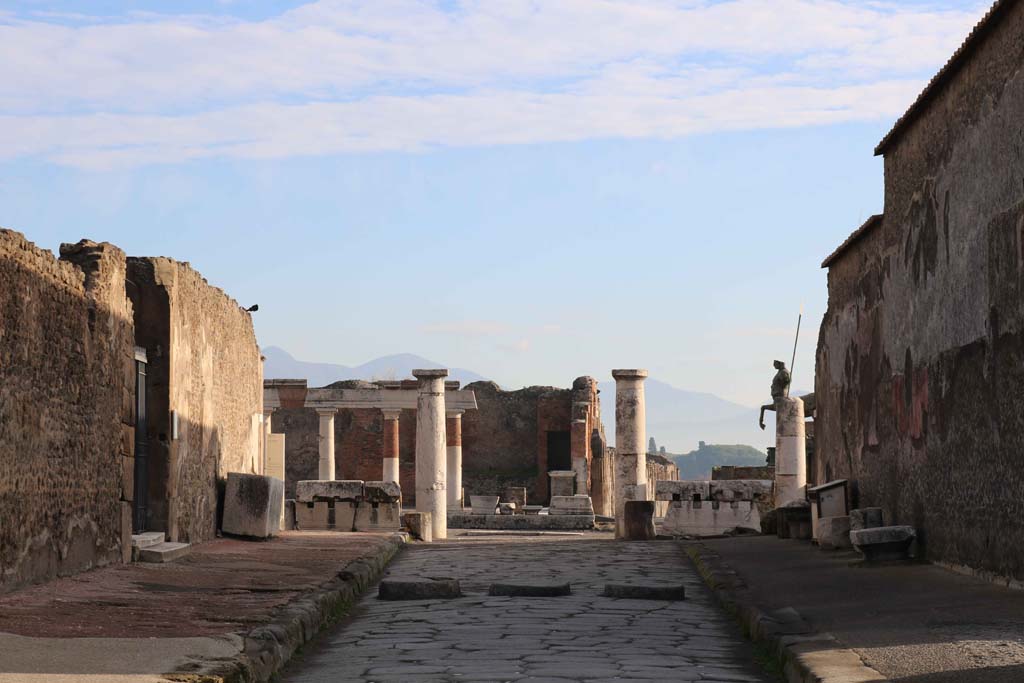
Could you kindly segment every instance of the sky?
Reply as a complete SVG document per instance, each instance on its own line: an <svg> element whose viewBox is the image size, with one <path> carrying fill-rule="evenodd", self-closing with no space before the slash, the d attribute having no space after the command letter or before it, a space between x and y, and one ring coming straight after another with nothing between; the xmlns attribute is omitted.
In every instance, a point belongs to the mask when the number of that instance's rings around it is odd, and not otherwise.
<svg viewBox="0 0 1024 683"><path fill-rule="evenodd" d="M246 306L260 304L254 318L260 344L281 346L300 359L356 365L390 353L414 353L491 377L507 388L536 384L566 385L583 373L607 379L613 367L645 367L659 380L752 406L768 400L773 358L791 358L798 314L804 312L793 387L812 389L815 343L828 298L821 260L883 203L883 168L872 150L991 4L971 1L711 0L173 0L0 0L0 223L51 250L84 237L114 242L133 255L164 255L188 262Z"/></svg>

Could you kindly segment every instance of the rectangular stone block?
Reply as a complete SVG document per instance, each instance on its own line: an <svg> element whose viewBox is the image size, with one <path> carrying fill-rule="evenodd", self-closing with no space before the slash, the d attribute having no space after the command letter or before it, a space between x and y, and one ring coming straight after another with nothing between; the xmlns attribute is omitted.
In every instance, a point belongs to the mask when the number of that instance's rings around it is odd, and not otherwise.
<svg viewBox="0 0 1024 683"><path fill-rule="evenodd" d="M576 476L574 472L570 471L549 471L550 483L550 492L551 496L571 496L575 494L575 484Z"/></svg>
<svg viewBox="0 0 1024 683"><path fill-rule="evenodd" d="M518 509L522 509L526 504L526 487L506 487L502 496L501 502L511 503L515 503Z"/></svg>
<svg viewBox="0 0 1024 683"><path fill-rule="evenodd" d="M761 532L761 519L758 508L750 501L738 501L731 503L711 502L705 503L686 500L670 502L667 514L661 526L664 535L707 537L723 535L730 531L738 528Z"/></svg>
<svg viewBox="0 0 1024 683"><path fill-rule="evenodd" d="M295 517L296 529L301 530L329 530L330 509L327 501L318 501L310 503L298 502L297 500L295 507Z"/></svg>
<svg viewBox="0 0 1024 683"><path fill-rule="evenodd" d="M398 531L402 525L402 517L400 504L396 502L386 503L373 503L365 501L358 504L355 509L355 516L354 525L355 531Z"/></svg>
<svg viewBox="0 0 1024 683"><path fill-rule="evenodd" d="M591 497L586 495L575 495L571 496L552 496L549 508L549 515L594 515L593 507Z"/></svg>
<svg viewBox="0 0 1024 683"><path fill-rule="evenodd" d="M429 512L406 512L401 515L402 526L407 530L413 538L426 542L432 542L432 535L431 516Z"/></svg>
<svg viewBox="0 0 1024 683"><path fill-rule="evenodd" d="M367 481L364 485L364 490L363 501L374 503L400 503L402 495L400 485L394 482L376 481Z"/></svg>
<svg viewBox="0 0 1024 683"><path fill-rule="evenodd" d="M670 501L677 500L689 501L710 499L710 482L701 480L691 480L687 481L656 481L655 498L659 501Z"/></svg>
<svg viewBox="0 0 1024 683"><path fill-rule="evenodd" d="M769 480L732 480L730 481L713 481L709 483L709 496L711 500L726 501L739 501L770 500L773 494L774 482Z"/></svg>
<svg viewBox="0 0 1024 683"><path fill-rule="evenodd" d="M296 482L296 501L303 503L331 500L345 500L355 502L362 499L364 495L364 482L360 480L311 480Z"/></svg>
<svg viewBox="0 0 1024 683"><path fill-rule="evenodd" d="M850 516L834 516L832 517L822 517L817 520L817 539L819 547L824 550L835 549L848 549L853 547L850 538Z"/></svg>
<svg viewBox="0 0 1024 683"><path fill-rule="evenodd" d="M232 472L228 474L224 506L223 531L228 534L257 538L268 538L277 534L280 529L284 496L284 482L277 478L259 475Z"/></svg>

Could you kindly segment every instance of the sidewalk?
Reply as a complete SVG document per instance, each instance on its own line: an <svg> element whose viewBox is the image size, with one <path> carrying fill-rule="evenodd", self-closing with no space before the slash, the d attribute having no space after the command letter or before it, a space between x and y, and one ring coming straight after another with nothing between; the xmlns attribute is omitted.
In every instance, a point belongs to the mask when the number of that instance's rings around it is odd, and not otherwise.
<svg viewBox="0 0 1024 683"><path fill-rule="evenodd" d="M1024 591L1003 588L927 564L870 568L849 566L860 556L851 552L822 551L806 542L764 536L703 541L702 546L716 555L748 585L750 599L764 610L794 607L817 631L830 633L861 656L865 663L897 683L1007 683L1024 681Z"/></svg>
<svg viewBox="0 0 1024 683"><path fill-rule="evenodd" d="M245 676L266 677L376 579L403 542L398 534L376 533L286 532L271 541L257 542L223 539L197 546L190 555L170 564L137 564L112 566L0 596L0 683L105 683L177 680L250 680Z"/></svg>

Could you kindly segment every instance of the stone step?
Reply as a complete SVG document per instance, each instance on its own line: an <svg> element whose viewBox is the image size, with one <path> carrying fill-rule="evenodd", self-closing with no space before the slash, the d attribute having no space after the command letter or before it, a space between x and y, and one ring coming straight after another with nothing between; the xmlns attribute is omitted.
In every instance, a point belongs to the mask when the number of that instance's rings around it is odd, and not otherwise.
<svg viewBox="0 0 1024 683"><path fill-rule="evenodd" d="M140 549L151 547L166 541L166 536L164 532L146 532L132 535L132 547Z"/></svg>
<svg viewBox="0 0 1024 683"><path fill-rule="evenodd" d="M190 553L190 544L185 543L163 542L146 548L139 549L139 559L141 562L164 563L173 561Z"/></svg>

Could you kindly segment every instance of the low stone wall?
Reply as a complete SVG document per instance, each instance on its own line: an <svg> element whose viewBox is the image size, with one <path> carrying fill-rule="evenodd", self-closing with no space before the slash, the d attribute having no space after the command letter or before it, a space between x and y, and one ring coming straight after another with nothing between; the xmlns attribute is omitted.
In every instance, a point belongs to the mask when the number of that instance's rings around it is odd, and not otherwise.
<svg viewBox="0 0 1024 683"><path fill-rule="evenodd" d="M62 246L60 261L13 231L0 229L0 593L23 584L122 560L124 550L130 551L133 454L132 403L134 377L131 307L125 296L125 254L112 245L86 242Z"/></svg>
<svg viewBox="0 0 1024 683"><path fill-rule="evenodd" d="M506 531L516 530L525 531L580 531L593 529L595 524L595 515L483 515L463 513L448 513L448 529L468 529Z"/></svg>

